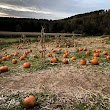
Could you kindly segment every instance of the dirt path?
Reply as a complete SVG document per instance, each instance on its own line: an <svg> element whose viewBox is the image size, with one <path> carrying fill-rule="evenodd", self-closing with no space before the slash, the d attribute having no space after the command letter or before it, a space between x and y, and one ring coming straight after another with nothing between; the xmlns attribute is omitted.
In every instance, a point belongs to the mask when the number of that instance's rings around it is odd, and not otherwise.
<svg viewBox="0 0 110 110"><path fill-rule="evenodd" d="M9 76L0 76L0 92L2 93L9 91L17 92L18 91L23 91L30 92L34 91L38 92L43 91L50 91L56 93L62 93L67 95L74 96L81 98L85 94L93 92L98 92L107 96L110 97L110 75L106 75L99 72L93 71L92 69L88 68L85 66L81 66L78 68L75 66L70 64L68 65L64 65L61 67L52 68L48 70L42 71L41 71L34 73L13 74ZM84 68L86 67L86 69Z"/></svg>

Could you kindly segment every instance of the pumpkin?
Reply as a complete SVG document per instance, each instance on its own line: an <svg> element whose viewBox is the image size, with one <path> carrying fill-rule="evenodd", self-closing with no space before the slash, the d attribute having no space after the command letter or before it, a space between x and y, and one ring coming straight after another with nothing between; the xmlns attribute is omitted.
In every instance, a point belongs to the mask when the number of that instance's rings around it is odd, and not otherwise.
<svg viewBox="0 0 110 110"><path fill-rule="evenodd" d="M57 58L53 58L49 61L52 63L56 63L57 62Z"/></svg>
<svg viewBox="0 0 110 110"><path fill-rule="evenodd" d="M79 46L79 51L82 51L84 49L80 47Z"/></svg>
<svg viewBox="0 0 110 110"><path fill-rule="evenodd" d="M25 52L22 56L25 58L27 55Z"/></svg>
<svg viewBox="0 0 110 110"><path fill-rule="evenodd" d="M86 65L86 61L87 60L83 59L81 60L80 61L81 66L82 65Z"/></svg>
<svg viewBox="0 0 110 110"><path fill-rule="evenodd" d="M25 58L26 57L22 56L21 55L20 60L24 60Z"/></svg>
<svg viewBox="0 0 110 110"><path fill-rule="evenodd" d="M15 51L14 56L18 56L18 54L20 53L16 52Z"/></svg>
<svg viewBox="0 0 110 110"><path fill-rule="evenodd" d="M96 50L92 50L92 52L96 52Z"/></svg>
<svg viewBox="0 0 110 110"><path fill-rule="evenodd" d="M67 50L64 51L65 54L69 54L69 51Z"/></svg>
<svg viewBox="0 0 110 110"><path fill-rule="evenodd" d="M7 48L2 48L2 51L5 51L6 49Z"/></svg>
<svg viewBox="0 0 110 110"><path fill-rule="evenodd" d="M30 95L29 97L32 101L33 99L34 105L36 102L36 98L32 95Z"/></svg>
<svg viewBox="0 0 110 110"><path fill-rule="evenodd" d="M7 55L7 52L6 51L2 54Z"/></svg>
<svg viewBox="0 0 110 110"><path fill-rule="evenodd" d="M93 59L98 59L98 57L93 57Z"/></svg>
<svg viewBox="0 0 110 110"><path fill-rule="evenodd" d="M87 51L87 48L85 47L82 49L85 51Z"/></svg>
<svg viewBox="0 0 110 110"><path fill-rule="evenodd" d="M6 58L9 59L12 57L9 55L7 55Z"/></svg>
<svg viewBox="0 0 110 110"><path fill-rule="evenodd" d="M69 55L65 54L64 53L63 58L68 58L68 56Z"/></svg>
<svg viewBox="0 0 110 110"><path fill-rule="evenodd" d="M36 102L36 101L35 97L31 95L32 96L27 97L23 100L23 104L25 108L30 109L28 108L33 108Z"/></svg>
<svg viewBox="0 0 110 110"><path fill-rule="evenodd" d="M97 49L94 51L97 53L99 53L99 50Z"/></svg>
<svg viewBox="0 0 110 110"><path fill-rule="evenodd" d="M77 59L76 58L76 57L73 56L71 59L72 61Z"/></svg>
<svg viewBox="0 0 110 110"><path fill-rule="evenodd" d="M23 53L26 54L26 55L30 53L29 52L28 50Z"/></svg>
<svg viewBox="0 0 110 110"><path fill-rule="evenodd" d="M8 59L6 57L2 57L2 60L5 61Z"/></svg>
<svg viewBox="0 0 110 110"><path fill-rule="evenodd" d="M23 65L24 68L30 68L31 65L30 62L25 62Z"/></svg>
<svg viewBox="0 0 110 110"><path fill-rule="evenodd" d="M0 67L0 72L7 72L8 70L8 66L4 66Z"/></svg>
<svg viewBox="0 0 110 110"><path fill-rule="evenodd" d="M61 62L64 64L68 64L69 63L67 59L65 59Z"/></svg>
<svg viewBox="0 0 110 110"><path fill-rule="evenodd" d="M56 57L55 58L58 62L58 58Z"/></svg>
<svg viewBox="0 0 110 110"><path fill-rule="evenodd" d="M101 51L99 48L98 50L99 54Z"/></svg>
<svg viewBox="0 0 110 110"><path fill-rule="evenodd" d="M91 62L93 65L97 65L98 63L98 59L97 58L93 58L91 61Z"/></svg>
<svg viewBox="0 0 110 110"><path fill-rule="evenodd" d="M52 54L51 53L47 53L47 57L52 57Z"/></svg>
<svg viewBox="0 0 110 110"><path fill-rule="evenodd" d="M17 63L17 59L12 59L12 63L15 64Z"/></svg>
<svg viewBox="0 0 110 110"><path fill-rule="evenodd" d="M110 60L110 56L109 54L106 58L109 60Z"/></svg>
<svg viewBox="0 0 110 110"><path fill-rule="evenodd" d="M99 57L99 53L94 53L93 57L94 56L95 57Z"/></svg>
<svg viewBox="0 0 110 110"><path fill-rule="evenodd" d="M107 55L109 53L107 51L103 51L103 55Z"/></svg>

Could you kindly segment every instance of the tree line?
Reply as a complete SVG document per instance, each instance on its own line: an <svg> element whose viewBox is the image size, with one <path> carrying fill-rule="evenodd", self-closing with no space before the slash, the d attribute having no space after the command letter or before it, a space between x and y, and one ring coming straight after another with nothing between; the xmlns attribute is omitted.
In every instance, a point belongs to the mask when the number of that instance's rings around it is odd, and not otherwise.
<svg viewBox="0 0 110 110"><path fill-rule="evenodd" d="M110 10L99 10L91 12L88 13L80 14L63 19L55 20L39 19L21 18L2 17L0 17L0 31L4 31L19 32L40 32L42 25L45 29L45 32L52 32L56 33L58 32L75 33L82 34L93 35L97 35L110 34Z"/></svg>

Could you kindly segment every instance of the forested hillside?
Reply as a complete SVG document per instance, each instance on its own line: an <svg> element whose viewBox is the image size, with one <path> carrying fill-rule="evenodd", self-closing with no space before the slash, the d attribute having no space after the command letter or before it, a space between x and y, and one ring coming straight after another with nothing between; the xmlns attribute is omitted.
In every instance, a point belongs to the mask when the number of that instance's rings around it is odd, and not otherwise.
<svg viewBox="0 0 110 110"><path fill-rule="evenodd" d="M5 31L22 32L40 32L41 28L41 26L44 26L45 28L45 32L71 32L84 34L91 35L95 35L110 34L110 10L100 10L92 12L77 15L63 19L58 20L54 20L38 19L19 18L12 18L4 17L0 17L0 31Z"/></svg>

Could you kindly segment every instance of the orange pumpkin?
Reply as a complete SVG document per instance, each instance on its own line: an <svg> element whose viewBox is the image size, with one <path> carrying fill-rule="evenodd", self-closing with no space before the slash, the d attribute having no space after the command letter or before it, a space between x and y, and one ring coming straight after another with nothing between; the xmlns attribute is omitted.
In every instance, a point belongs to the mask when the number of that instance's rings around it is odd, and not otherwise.
<svg viewBox="0 0 110 110"><path fill-rule="evenodd" d="M17 59L12 59L12 63L15 64L17 63Z"/></svg>
<svg viewBox="0 0 110 110"><path fill-rule="evenodd" d="M6 58L9 59L12 57L9 55L7 55Z"/></svg>
<svg viewBox="0 0 110 110"><path fill-rule="evenodd" d="M7 72L8 70L8 66L4 66L0 67L0 72Z"/></svg>
<svg viewBox="0 0 110 110"><path fill-rule="evenodd" d="M27 62L23 64L23 67L26 68L30 68L31 65L30 62Z"/></svg>
<svg viewBox="0 0 110 110"><path fill-rule="evenodd" d="M55 58L58 62L58 58L56 57Z"/></svg>
<svg viewBox="0 0 110 110"><path fill-rule="evenodd" d="M79 46L79 51L82 51L84 49L80 47Z"/></svg>
<svg viewBox="0 0 110 110"><path fill-rule="evenodd" d="M36 98L32 95L30 95L29 97L32 101L33 99L34 105L36 102Z"/></svg>
<svg viewBox="0 0 110 110"><path fill-rule="evenodd" d="M2 60L5 61L8 59L6 57L2 57Z"/></svg>
<svg viewBox="0 0 110 110"><path fill-rule="evenodd" d="M2 54L7 55L7 52L6 51Z"/></svg>
<svg viewBox="0 0 110 110"><path fill-rule="evenodd" d="M91 62L93 65L97 65L98 64L98 60L99 59L95 58L91 60Z"/></svg>
<svg viewBox="0 0 110 110"><path fill-rule="evenodd" d="M109 54L106 58L109 60L110 60L110 56Z"/></svg>
<svg viewBox="0 0 110 110"><path fill-rule="evenodd" d="M27 55L25 52L22 56L25 58Z"/></svg>
<svg viewBox="0 0 110 110"><path fill-rule="evenodd" d="M92 52L96 52L96 50L92 50Z"/></svg>
<svg viewBox="0 0 110 110"><path fill-rule="evenodd" d="M86 65L86 60L82 59L81 61L80 59L80 64L82 65Z"/></svg>
<svg viewBox="0 0 110 110"><path fill-rule="evenodd" d="M30 109L28 108L33 108L36 102L36 101L35 97L31 95L32 96L27 97L23 100L23 104L25 108Z"/></svg>
<svg viewBox="0 0 110 110"><path fill-rule="evenodd" d="M98 57L93 57L93 59L98 59Z"/></svg>
<svg viewBox="0 0 110 110"><path fill-rule="evenodd" d="M53 58L49 61L52 63L56 63L57 62L57 58Z"/></svg>
<svg viewBox="0 0 110 110"><path fill-rule="evenodd" d="M24 54L27 55L29 54L29 51L25 51Z"/></svg>
<svg viewBox="0 0 110 110"><path fill-rule="evenodd" d="M69 54L69 51L67 50L64 51L65 54Z"/></svg>
<svg viewBox="0 0 110 110"><path fill-rule="evenodd" d="M85 51L87 51L87 48L85 47L82 49Z"/></svg>
<svg viewBox="0 0 110 110"><path fill-rule="evenodd" d="M24 60L25 58L26 57L22 56L21 55L20 60Z"/></svg>
<svg viewBox="0 0 110 110"><path fill-rule="evenodd" d="M64 64L68 64L69 63L67 59L65 59L61 62Z"/></svg>
<svg viewBox="0 0 110 110"><path fill-rule="evenodd" d="M18 56L18 54L20 53L16 52L15 51L14 56Z"/></svg>
<svg viewBox="0 0 110 110"><path fill-rule="evenodd" d="M94 53L93 57L94 56L95 57L99 57L99 53Z"/></svg>
<svg viewBox="0 0 110 110"><path fill-rule="evenodd" d="M73 56L71 59L72 61L77 59L76 58L76 57Z"/></svg>
<svg viewBox="0 0 110 110"><path fill-rule="evenodd" d="M99 54L101 51L99 48L98 50Z"/></svg>
<svg viewBox="0 0 110 110"><path fill-rule="evenodd" d="M68 58L68 56L69 55L65 54L64 53L63 58Z"/></svg>
<svg viewBox="0 0 110 110"><path fill-rule="evenodd" d="M51 53L47 53L47 57L52 57L52 54Z"/></svg>
<svg viewBox="0 0 110 110"><path fill-rule="evenodd" d="M94 51L97 53L99 53L99 50L97 49Z"/></svg>
<svg viewBox="0 0 110 110"><path fill-rule="evenodd" d="M2 51L5 51L6 49L7 48L2 48Z"/></svg>
<svg viewBox="0 0 110 110"><path fill-rule="evenodd" d="M104 50L103 55L107 55L108 53L109 52L105 51Z"/></svg>

